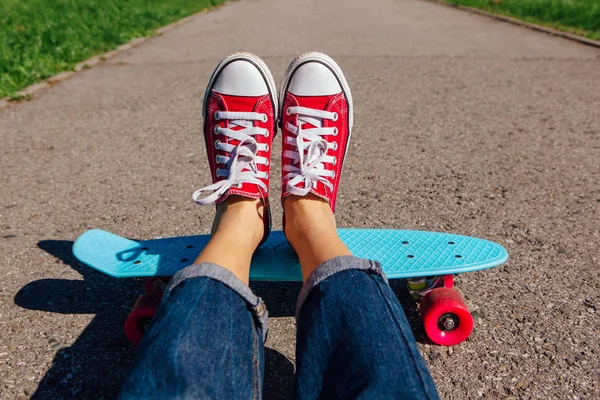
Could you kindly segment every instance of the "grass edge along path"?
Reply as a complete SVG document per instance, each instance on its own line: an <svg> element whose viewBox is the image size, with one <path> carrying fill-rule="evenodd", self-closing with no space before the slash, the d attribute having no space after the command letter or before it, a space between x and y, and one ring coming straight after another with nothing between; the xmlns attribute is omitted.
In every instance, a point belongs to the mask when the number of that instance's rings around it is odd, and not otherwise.
<svg viewBox="0 0 600 400"><path fill-rule="evenodd" d="M526 22L551 28L595 40L600 40L600 1L594 0L441 0L452 5L457 5L479 9L489 12L521 20Z"/></svg>
<svg viewBox="0 0 600 400"><path fill-rule="evenodd" d="M44 0L1 0L0 5L0 99L19 100L29 97L18 95L19 91L63 72L73 71L76 64L115 49L138 38L156 35L156 30L207 9L225 2L227 0L55 0L51 2Z"/></svg>

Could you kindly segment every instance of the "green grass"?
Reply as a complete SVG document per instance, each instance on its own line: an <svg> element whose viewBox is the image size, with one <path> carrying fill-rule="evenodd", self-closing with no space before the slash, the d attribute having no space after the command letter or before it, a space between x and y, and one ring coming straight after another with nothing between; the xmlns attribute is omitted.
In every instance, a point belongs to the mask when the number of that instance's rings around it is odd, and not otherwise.
<svg viewBox="0 0 600 400"><path fill-rule="evenodd" d="M0 0L0 98L7 96L14 98L17 91L29 85L49 77L59 72L72 69L74 65L96 54L110 50L137 37L151 35L155 29L211 6L221 3L225 0Z"/></svg>
<svg viewBox="0 0 600 400"><path fill-rule="evenodd" d="M477 8L534 23L551 27L595 39L600 39L600 0L444 0L449 3L462 5Z"/></svg>

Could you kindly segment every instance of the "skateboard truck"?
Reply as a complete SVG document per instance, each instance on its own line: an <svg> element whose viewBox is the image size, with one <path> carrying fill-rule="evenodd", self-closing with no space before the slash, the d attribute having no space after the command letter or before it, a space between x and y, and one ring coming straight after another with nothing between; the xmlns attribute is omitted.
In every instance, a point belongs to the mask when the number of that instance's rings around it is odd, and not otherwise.
<svg viewBox="0 0 600 400"><path fill-rule="evenodd" d="M408 289L410 294L412 298L416 300L420 300L427 294L434 289L442 287L451 288L454 286L454 280L453 275L449 274L447 275L440 275L428 277L422 277L408 278Z"/></svg>

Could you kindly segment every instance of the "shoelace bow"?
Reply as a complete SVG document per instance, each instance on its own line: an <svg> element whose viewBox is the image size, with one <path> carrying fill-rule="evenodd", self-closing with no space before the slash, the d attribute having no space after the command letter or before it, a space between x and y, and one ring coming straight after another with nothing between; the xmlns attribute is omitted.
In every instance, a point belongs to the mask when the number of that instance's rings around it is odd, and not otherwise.
<svg viewBox="0 0 600 400"><path fill-rule="evenodd" d="M214 203L228 190L234 186L240 187L245 183L255 184L267 192L267 185L261 180L268 177L267 173L258 170L258 164L269 165L268 159L257 155L258 151L268 151L268 144L258 143L254 136L261 135L267 137L269 133L267 128L254 127L254 121L266 121L266 114L251 112L231 112L217 111L215 117L220 120L229 120L229 128L215 127L215 134L239 141L238 146L216 140L215 147L229 154L229 156L216 155L216 163L225 165L227 168L217 168L216 177L226 177L227 179L221 180L213 184L197 190L193 193L193 200L197 203L203 205ZM215 191L204 198L200 198L203 192ZM239 130L234 130L233 127L243 127Z"/></svg>
<svg viewBox="0 0 600 400"><path fill-rule="evenodd" d="M283 166L283 171L288 173L283 180L289 179L286 186L287 191L292 195L305 196L319 181L333 191L333 185L328 178L335 178L335 172L325 169L324 163L337 163L336 157L326 155L330 145L322 136L329 135L337 135L337 128L333 127L325 128L323 124L324 119L337 121L337 113L297 106L286 109L288 115L298 114L298 127L287 121L286 127L296 138L286 137L287 143L296 147L292 151L286 150L283 155L291 159L294 163L298 163L299 167L295 165L289 164ZM313 126L316 128L302 129L305 123ZM331 146L335 151L338 145L334 142ZM299 187L303 183L303 187Z"/></svg>

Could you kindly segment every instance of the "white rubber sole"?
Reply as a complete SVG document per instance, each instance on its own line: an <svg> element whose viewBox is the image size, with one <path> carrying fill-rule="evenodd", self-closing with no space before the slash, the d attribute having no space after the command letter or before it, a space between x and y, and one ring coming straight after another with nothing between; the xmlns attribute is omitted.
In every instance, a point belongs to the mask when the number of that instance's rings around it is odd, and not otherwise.
<svg viewBox="0 0 600 400"><path fill-rule="evenodd" d="M210 79L204 94L203 102L202 115L204 119L206 118L205 113L205 105L214 85L214 84L220 73L226 66L232 62L239 60L246 60L255 66L261 74L267 85L274 109L275 121L278 121L278 110L279 110L276 86L272 75L269 69L262 59L253 54L244 52L238 52L230 55L221 60L213 72Z"/></svg>

